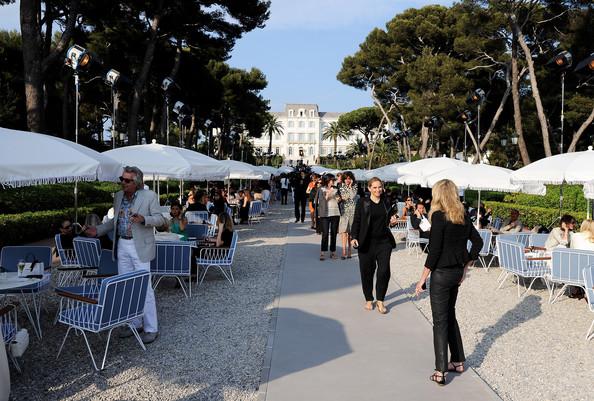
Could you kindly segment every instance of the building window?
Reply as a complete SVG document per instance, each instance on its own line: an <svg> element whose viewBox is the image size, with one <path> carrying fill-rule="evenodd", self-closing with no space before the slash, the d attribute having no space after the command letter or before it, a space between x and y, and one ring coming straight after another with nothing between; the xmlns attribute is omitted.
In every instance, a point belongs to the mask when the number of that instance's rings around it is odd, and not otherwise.
<svg viewBox="0 0 594 401"><path fill-rule="evenodd" d="M281 148L277 147L275 149L275 154L278 155L279 155L280 151L280 149Z"/></svg>
<svg viewBox="0 0 594 401"><path fill-rule="evenodd" d="M309 148L309 156L313 156L314 154L314 148L315 147L311 146Z"/></svg>
<svg viewBox="0 0 594 401"><path fill-rule="evenodd" d="M292 156L293 152L292 151L292 147L289 146L288 149L288 155L291 156Z"/></svg>
<svg viewBox="0 0 594 401"><path fill-rule="evenodd" d="M309 121L309 128L314 128L315 126L315 122L313 121Z"/></svg>
<svg viewBox="0 0 594 401"><path fill-rule="evenodd" d="M305 122L303 121L299 121L299 128L304 128L305 126Z"/></svg>
<svg viewBox="0 0 594 401"><path fill-rule="evenodd" d="M288 110L289 117L294 117L294 111L291 109Z"/></svg>
<svg viewBox="0 0 594 401"><path fill-rule="evenodd" d="M300 109L299 112L299 117L305 117L305 111L304 109Z"/></svg>
<svg viewBox="0 0 594 401"><path fill-rule="evenodd" d="M299 147L299 157L304 157L304 151L303 147Z"/></svg>
<svg viewBox="0 0 594 401"><path fill-rule="evenodd" d="M294 127L294 123L293 121L289 121L288 123L288 127L290 128Z"/></svg>
<svg viewBox="0 0 594 401"><path fill-rule="evenodd" d="M309 115L310 117L314 117L315 115L315 113L313 109L311 110L309 110Z"/></svg>

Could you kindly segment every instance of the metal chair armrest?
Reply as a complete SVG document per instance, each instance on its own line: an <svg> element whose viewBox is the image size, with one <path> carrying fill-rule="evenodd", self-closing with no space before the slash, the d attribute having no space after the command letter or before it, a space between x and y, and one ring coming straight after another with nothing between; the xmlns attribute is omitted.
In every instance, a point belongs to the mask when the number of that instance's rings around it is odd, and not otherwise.
<svg viewBox="0 0 594 401"><path fill-rule="evenodd" d="M95 299L87 297L82 295L56 289L56 294L60 296L78 301L87 303L92 304L98 304L98 301Z"/></svg>

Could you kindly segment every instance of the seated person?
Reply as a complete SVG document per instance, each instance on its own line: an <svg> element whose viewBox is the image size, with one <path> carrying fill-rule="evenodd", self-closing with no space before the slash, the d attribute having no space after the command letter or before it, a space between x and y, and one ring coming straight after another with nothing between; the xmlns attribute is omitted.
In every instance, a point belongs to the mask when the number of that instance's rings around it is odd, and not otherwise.
<svg viewBox="0 0 594 401"><path fill-rule="evenodd" d="M216 238L207 239L207 241L214 243L215 247L229 248L231 245L233 234L233 221L231 217L226 213L219 213L217 220L217 234Z"/></svg>
<svg viewBox="0 0 594 401"><path fill-rule="evenodd" d="M195 193L191 191L188 200L188 205L185 211L207 211L206 205L208 201L208 198L205 192L201 191Z"/></svg>
<svg viewBox="0 0 594 401"><path fill-rule="evenodd" d="M490 224L492 216L492 209L490 208L485 208L485 204L481 202L479 210L479 222L480 228L485 228Z"/></svg>
<svg viewBox="0 0 594 401"><path fill-rule="evenodd" d="M185 229L188 223L187 219L182 215L181 205L178 203L172 203L170 212L171 218L169 222L169 232L182 235L181 240L187 240L187 235L186 237Z"/></svg>
<svg viewBox="0 0 594 401"><path fill-rule="evenodd" d="M420 227L421 222L424 218L428 220L428 216L426 212L424 203L417 203L415 211L411 216L411 224L413 228L419 230L419 234L421 238L429 238L430 230L424 231Z"/></svg>
<svg viewBox="0 0 594 401"><path fill-rule="evenodd" d="M586 250L590 251L594 251L594 221L590 219L585 219L581 224L579 233L575 233L571 236L570 247L576 249Z"/></svg>
<svg viewBox="0 0 594 401"><path fill-rule="evenodd" d="M517 233L522 232L524 226L519 218L520 214L517 209L511 209L510 212L510 219L505 220L501 228L498 232L501 233Z"/></svg>
<svg viewBox="0 0 594 401"><path fill-rule="evenodd" d="M546 250L551 250L557 247L569 247L572 237L573 233L572 232L574 228L576 222L573 216L567 214L562 216L560 222L560 226L552 229L547 238L545 245Z"/></svg>
<svg viewBox="0 0 594 401"><path fill-rule="evenodd" d="M98 215L94 214L88 214L85 219L85 223L84 227L94 227L98 225L102 224L102 219L100 219ZM101 249L112 249L113 247L112 239L107 235L103 235L96 238L100 240Z"/></svg>
<svg viewBox="0 0 594 401"><path fill-rule="evenodd" d="M413 215L415 211L415 207L410 196L408 196L407 198L406 196L405 204L402 213L402 219L406 219L406 217Z"/></svg>
<svg viewBox="0 0 594 401"><path fill-rule="evenodd" d="M70 219L65 219L61 224L59 229L60 241L62 248L66 250L73 250L73 240L75 236L73 226ZM56 256L57 254L57 248L56 250Z"/></svg>

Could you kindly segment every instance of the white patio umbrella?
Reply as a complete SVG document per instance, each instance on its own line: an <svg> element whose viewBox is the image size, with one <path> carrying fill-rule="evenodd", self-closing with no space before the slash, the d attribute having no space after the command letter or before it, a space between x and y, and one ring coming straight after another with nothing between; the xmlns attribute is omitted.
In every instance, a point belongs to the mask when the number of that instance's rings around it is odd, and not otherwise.
<svg viewBox="0 0 594 401"><path fill-rule="evenodd" d="M331 174L335 175L340 171L338 170L329 168L322 166L316 165L311 166L311 172L321 175L326 174Z"/></svg>
<svg viewBox="0 0 594 401"><path fill-rule="evenodd" d="M248 163L232 160L222 160L220 161L229 171L227 178L234 179L254 179L259 180L268 178L270 174L268 172L261 169Z"/></svg>
<svg viewBox="0 0 594 401"><path fill-rule="evenodd" d="M116 181L121 173L121 164L89 148L64 139L48 135L0 128L0 185L4 186L13 187L82 181Z"/></svg>
<svg viewBox="0 0 594 401"><path fill-rule="evenodd" d="M427 177L431 175L446 169L464 165L466 163L456 159L443 157L439 158L433 158L423 159L408 163L402 166L397 167L397 172L400 176L396 179L399 184L427 186Z"/></svg>
<svg viewBox="0 0 594 401"><path fill-rule="evenodd" d="M367 171L364 178L368 180L369 179L375 176L379 178L385 182L397 182L398 178L400 175L397 169L407 164L407 161L402 163L395 163L387 165L374 169Z"/></svg>
<svg viewBox="0 0 594 401"><path fill-rule="evenodd" d="M459 189L469 189L478 191L478 197L477 206L480 207L481 191L518 192L523 192L543 195L547 188L542 185L533 185L525 187L519 184L512 184L510 178L513 171L502 167L484 164L474 164L464 163L461 165L446 169L438 172L427 177L427 183L429 187L433 187L440 179L448 179L452 181L457 185Z"/></svg>
<svg viewBox="0 0 594 401"><path fill-rule="evenodd" d="M290 173L294 171L293 167L287 166L282 166L277 169L277 172L279 175L285 173Z"/></svg>
<svg viewBox="0 0 594 401"><path fill-rule="evenodd" d="M125 165L136 166L143 172L146 178L152 175L157 179L167 178L188 179L199 181L204 180L208 181L225 179L229 173L229 168L217 160L195 151L177 147L158 144L153 140L152 144L128 146L107 151L102 153Z"/></svg>

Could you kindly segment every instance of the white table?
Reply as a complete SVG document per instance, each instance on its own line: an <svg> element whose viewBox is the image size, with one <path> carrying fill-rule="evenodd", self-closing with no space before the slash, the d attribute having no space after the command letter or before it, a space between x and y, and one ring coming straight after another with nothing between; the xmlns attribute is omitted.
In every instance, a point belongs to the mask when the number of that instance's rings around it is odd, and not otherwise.
<svg viewBox="0 0 594 401"><path fill-rule="evenodd" d="M6 273L0 273L0 290L7 290L16 289L27 286L31 285L36 284L42 280L38 278L19 278L17 272L8 272Z"/></svg>

